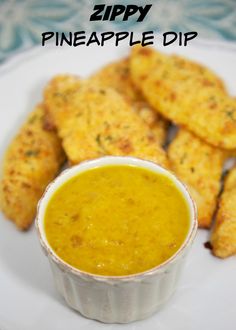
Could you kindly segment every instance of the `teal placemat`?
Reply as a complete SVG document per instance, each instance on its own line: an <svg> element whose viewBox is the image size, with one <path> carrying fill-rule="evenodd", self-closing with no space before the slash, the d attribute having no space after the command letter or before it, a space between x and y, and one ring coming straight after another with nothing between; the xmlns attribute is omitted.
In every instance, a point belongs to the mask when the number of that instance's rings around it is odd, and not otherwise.
<svg viewBox="0 0 236 330"><path fill-rule="evenodd" d="M85 31L118 30L128 30L139 31L152 30L169 31L171 30L184 32L196 30L201 38L236 40L236 0L171 0L143 1L139 0L131 2L126 0L114 1L63 0L0 0L0 62L19 51L33 46L33 45L41 43L41 33L45 31L54 31L63 32L85 30ZM129 4L144 5L148 3L153 4L152 8L147 17L141 24L131 19L127 22L112 22L108 21L102 22L89 22L89 18L91 14L94 4L105 3L110 5L117 4Z"/></svg>

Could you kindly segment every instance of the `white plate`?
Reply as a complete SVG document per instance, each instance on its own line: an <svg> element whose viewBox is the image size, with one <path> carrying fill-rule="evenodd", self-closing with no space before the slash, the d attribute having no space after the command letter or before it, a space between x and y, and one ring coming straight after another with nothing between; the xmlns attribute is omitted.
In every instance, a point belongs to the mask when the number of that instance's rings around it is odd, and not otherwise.
<svg viewBox="0 0 236 330"><path fill-rule="evenodd" d="M202 246L208 238L208 231L200 230L187 262L178 290L172 299L162 310L152 317L146 320L127 325L107 325L87 319L67 307L54 288L49 266L40 248L34 228L26 233L18 232L11 222L5 220L0 213L0 330L59 330L122 329L195 330L205 329L210 330L235 329L236 325L235 299L236 295L236 261L234 257L226 260L220 260L211 256L210 252ZM0 69L0 149L1 155L27 113L42 97L42 89L49 78L58 73L71 73L85 76L109 61L116 59L128 52L128 47L115 48L110 45L103 48L89 47L56 49L52 47L48 48L37 48L29 52L19 55ZM223 43L204 42L194 42L187 47L170 47L167 52L174 51L204 63L216 71L226 82L230 92L236 96L236 46Z"/></svg>

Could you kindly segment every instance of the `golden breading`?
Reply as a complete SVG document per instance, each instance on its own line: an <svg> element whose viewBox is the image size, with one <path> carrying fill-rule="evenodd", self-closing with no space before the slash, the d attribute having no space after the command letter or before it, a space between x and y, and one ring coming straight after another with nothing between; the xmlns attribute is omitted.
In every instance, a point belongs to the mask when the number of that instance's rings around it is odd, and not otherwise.
<svg viewBox="0 0 236 330"><path fill-rule="evenodd" d="M129 58L125 58L109 64L108 64L103 67L89 78L92 83L93 81L96 85L99 84L104 87L113 88L123 95L126 99L132 103L143 101L143 98L134 85L131 79L130 74L129 62Z"/></svg>
<svg viewBox="0 0 236 330"><path fill-rule="evenodd" d="M65 78L61 85L58 81L60 78L54 78L45 91L45 101L48 111L55 116L54 121L56 125L58 133L62 140L64 149L71 163L76 164L84 160L90 159L107 155L130 155L150 160L167 167L168 163L165 152L158 145L156 138L147 126L135 112L131 111L130 106L120 94L112 89L97 86L93 83L87 82L80 82L80 87L77 89L77 82L70 88L70 95L65 87Z"/></svg>
<svg viewBox="0 0 236 330"><path fill-rule="evenodd" d="M130 76L129 59L129 57L107 65L101 69L90 78L90 81L108 88L113 88L123 95L126 99L130 103L132 107L141 117L145 123L149 126L159 142L160 146L164 144L167 130L167 121L161 118L159 114L149 106L142 96L140 92L136 88L133 83Z"/></svg>
<svg viewBox="0 0 236 330"><path fill-rule="evenodd" d="M226 91L224 83L214 72L200 64L189 60L177 55L171 55L170 58L172 62L174 67L176 67L181 70L185 70L187 75L191 74L191 73L195 75L195 79L197 74L201 82L200 83L204 86L210 86L221 89L221 90L225 92Z"/></svg>
<svg viewBox="0 0 236 330"><path fill-rule="evenodd" d="M136 48L132 53L131 58L131 73L133 80L136 85L142 92L144 96L154 109L170 120L185 127L207 142L215 146L227 149L236 149L236 101L225 93L222 82L209 70L196 64L191 65L183 60L176 60L177 57L169 56L161 54L151 49Z"/></svg>
<svg viewBox="0 0 236 330"><path fill-rule="evenodd" d="M234 254L236 254L236 167L229 172L226 178L223 192L220 198L219 208L217 213L216 220L212 233L211 238L211 243L213 250L213 254L221 258L225 258Z"/></svg>
<svg viewBox="0 0 236 330"><path fill-rule="evenodd" d="M66 102L73 94L77 92L80 86L80 80L77 76L69 75L57 75L51 80L49 85L45 90L46 99L45 106L45 129L50 130L56 129L57 125L63 120L64 116L64 111L66 111L66 108L64 108L64 104L66 104ZM51 101L54 106L50 106ZM55 91L56 95L52 92ZM47 88L50 90L47 92ZM60 111L56 110L60 108Z"/></svg>
<svg viewBox="0 0 236 330"><path fill-rule="evenodd" d="M155 50L149 47L133 46L129 62L130 66L131 78L133 82L137 88L142 90L142 80L146 79L148 75L152 74L153 70L157 70L157 67L165 65L167 70L166 74L168 75L168 65L172 64L174 68L177 68L182 71L185 71L186 76L191 79L191 75L197 75L200 81L203 86L213 86L225 91L225 86L222 80L212 71L206 67L196 62L194 62L183 57L175 54L171 55L166 55Z"/></svg>
<svg viewBox="0 0 236 330"><path fill-rule="evenodd" d="M191 133L181 128L180 130L168 149L168 155L171 167L174 172L183 182L185 182L192 196L196 203L198 211L198 217L199 227L208 228L211 224L212 218L217 205L217 199L220 189L220 182L223 164L225 159L225 152L207 144Z"/></svg>
<svg viewBox="0 0 236 330"><path fill-rule="evenodd" d="M18 228L24 230L28 228L32 222L35 216L37 204L49 182L53 179L58 172L61 165L64 160L64 153L61 147L61 142L54 132L49 132L45 130L43 126L44 122L44 108L40 105L30 114L26 122L22 127L19 132L10 145L6 152L3 165L2 180L0 186L0 200L1 208L5 215L15 223Z"/></svg>

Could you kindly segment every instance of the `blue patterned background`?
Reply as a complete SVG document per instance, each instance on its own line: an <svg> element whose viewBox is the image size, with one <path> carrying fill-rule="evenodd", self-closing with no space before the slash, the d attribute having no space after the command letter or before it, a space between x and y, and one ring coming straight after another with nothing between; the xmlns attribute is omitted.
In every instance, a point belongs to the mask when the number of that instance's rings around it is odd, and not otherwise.
<svg viewBox="0 0 236 330"><path fill-rule="evenodd" d="M100 0L96 1L80 0L0 0L0 61L2 61L18 51L32 47L33 45L41 43L41 33L45 31L57 31L62 32L83 30L88 31L115 30L130 30L137 31L154 30L167 31L171 30L184 32L196 30L201 38L236 40L236 0L167 0L145 1L138 0L134 1L121 0L117 1L112 0L108 1ZM136 4L143 5L151 2L153 5L145 20L141 23L137 23L134 19L127 22L123 22L119 21L115 22L89 22L89 18L92 12L93 5L98 3L117 4Z"/></svg>

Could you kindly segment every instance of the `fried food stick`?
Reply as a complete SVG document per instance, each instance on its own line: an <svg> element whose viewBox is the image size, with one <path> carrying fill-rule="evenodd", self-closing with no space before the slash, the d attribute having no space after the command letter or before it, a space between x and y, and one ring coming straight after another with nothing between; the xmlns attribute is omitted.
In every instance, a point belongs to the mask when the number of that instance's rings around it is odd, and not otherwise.
<svg viewBox="0 0 236 330"><path fill-rule="evenodd" d="M133 83L130 76L130 71L129 58L125 58L107 65L91 76L90 81L103 86L104 87L113 88L123 95L126 99L130 103L132 107L140 116L143 120L150 128L157 139L160 145L164 145L168 125L167 121L162 118L158 113L149 106Z"/></svg>
<svg viewBox="0 0 236 330"><path fill-rule="evenodd" d="M72 82L70 77L60 76L55 78L50 82L45 91L45 102L48 112L53 119L59 135L62 140L64 149L71 164L76 164L82 161L107 155L131 155L153 161L168 168L168 163L166 155L163 149L158 145L157 140L151 131L138 115L130 109L130 105L125 100L119 93L112 89L100 87L90 82L80 82L76 81L68 87L67 81Z"/></svg>
<svg viewBox="0 0 236 330"><path fill-rule="evenodd" d="M56 130L56 128L64 118L67 112L65 105L66 105L71 97L78 92L81 84L81 81L78 76L70 75L58 75L53 79L51 80L50 84L46 87L45 92L45 96L46 100L45 105L45 128L48 130ZM50 105L52 101L52 106Z"/></svg>
<svg viewBox="0 0 236 330"><path fill-rule="evenodd" d="M142 92L145 98L155 110L175 123L184 127L214 146L229 149L236 149L236 104L235 100L227 95L219 78L209 70L200 65L194 64L175 56L168 56L157 52L149 48L135 48L132 53L131 58L131 72L132 78L135 84Z"/></svg>
<svg viewBox="0 0 236 330"><path fill-rule="evenodd" d="M147 74L152 74L153 70L155 70L160 66L167 66L171 64L176 68L182 71L184 71L187 79L191 79L192 76L197 77L203 86L212 86L220 89L225 92L225 86L223 82L213 71L202 65L198 63L175 54L171 55L167 55L148 47L135 46L133 47L129 62L130 66L131 79L138 89L140 89L139 85L143 84L140 80L147 78ZM168 78L168 72L165 72L165 73Z"/></svg>
<svg viewBox="0 0 236 330"><path fill-rule="evenodd" d="M217 206L217 199L220 189L220 182L222 169L225 159L225 155L224 151L213 147L207 144L191 133L181 128L180 130L168 149L168 155L171 167L174 172L187 186L192 196L196 203L198 211L198 219L199 227L204 228L209 228L211 224L212 218Z"/></svg>
<svg viewBox="0 0 236 330"><path fill-rule="evenodd" d="M42 105L39 105L29 116L27 120L11 143L6 152L3 165L2 179L0 185L0 202L1 208L6 217L13 221L19 229L24 230L28 229L32 222L35 216L37 204L43 193L47 185L57 174L64 159L64 153L61 147L61 142L54 132L49 132L45 130L43 126L44 122L44 110Z"/></svg>
<svg viewBox="0 0 236 330"><path fill-rule="evenodd" d="M225 258L234 254L236 254L236 167L229 172L226 178L223 192L220 198L219 208L217 213L216 220L210 239L213 250L212 250L214 255L221 258Z"/></svg>

